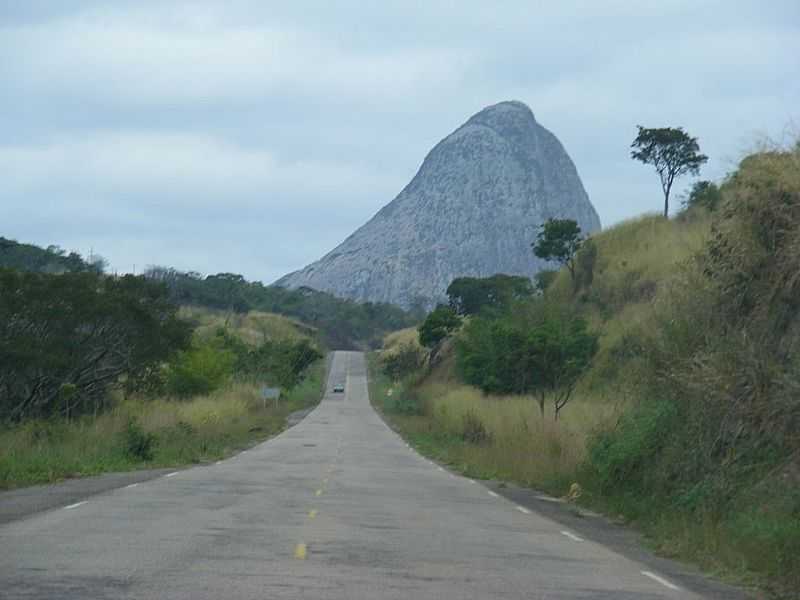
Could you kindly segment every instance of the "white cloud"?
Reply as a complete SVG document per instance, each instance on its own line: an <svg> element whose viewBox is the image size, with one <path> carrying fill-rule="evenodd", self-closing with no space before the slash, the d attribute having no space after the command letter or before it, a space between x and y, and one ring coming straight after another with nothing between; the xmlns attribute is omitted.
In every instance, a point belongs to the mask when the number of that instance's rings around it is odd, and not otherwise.
<svg viewBox="0 0 800 600"><path fill-rule="evenodd" d="M221 103L253 103L266 96L300 94L334 96L338 98L368 102L396 100L412 94L430 94L438 86L462 78L471 58L466 51L441 47L411 47L368 54L353 53L334 41L307 31L268 24L230 26L201 19L182 23L132 22L123 15L69 17L58 22L20 26L4 30L2 45L9 60L7 66L17 84L34 94L87 96L120 104Z"/></svg>

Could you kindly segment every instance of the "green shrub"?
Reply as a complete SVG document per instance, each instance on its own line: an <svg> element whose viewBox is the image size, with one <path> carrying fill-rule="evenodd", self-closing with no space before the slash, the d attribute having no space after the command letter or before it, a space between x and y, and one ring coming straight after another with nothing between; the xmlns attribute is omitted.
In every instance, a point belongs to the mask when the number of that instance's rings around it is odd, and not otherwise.
<svg viewBox="0 0 800 600"><path fill-rule="evenodd" d="M136 460L149 461L153 459L157 438L153 433L146 432L136 420L130 419L123 433L124 452L131 459Z"/></svg>
<svg viewBox="0 0 800 600"><path fill-rule="evenodd" d="M589 463L602 493L609 494L625 489L641 490L645 479L648 473L658 461L659 455L674 429L679 425L677 408L670 402L649 401L642 403L622 416L614 430L599 432L590 444L589 455Z"/></svg>
<svg viewBox="0 0 800 600"><path fill-rule="evenodd" d="M173 363L169 367L167 379L167 388L170 394L183 398L199 395L207 394L219 388L229 380L233 374L236 357L232 351L218 348L212 343L208 342L196 346L188 351L180 352Z"/></svg>
<svg viewBox="0 0 800 600"><path fill-rule="evenodd" d="M424 353L421 347L416 344L410 343L405 343L392 352L381 356L382 369L385 374L393 380L396 381L413 374L422 367L424 360Z"/></svg>

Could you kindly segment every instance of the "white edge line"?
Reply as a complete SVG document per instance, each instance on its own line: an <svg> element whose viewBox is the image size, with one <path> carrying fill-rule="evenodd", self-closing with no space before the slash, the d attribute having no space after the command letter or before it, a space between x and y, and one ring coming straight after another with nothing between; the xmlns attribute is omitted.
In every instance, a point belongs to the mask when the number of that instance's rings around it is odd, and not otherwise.
<svg viewBox="0 0 800 600"><path fill-rule="evenodd" d="M584 539L570 532L563 530L560 533L565 536L577 542L582 542L585 540Z"/></svg>
<svg viewBox="0 0 800 600"><path fill-rule="evenodd" d="M126 486L125 485L125 489L129 489L137 487L140 484L136 483L133 483Z"/></svg>
<svg viewBox="0 0 800 600"><path fill-rule="evenodd" d="M651 579L672 590L676 591L680 591L680 588L663 578L649 571L641 571L641 574Z"/></svg>
<svg viewBox="0 0 800 600"><path fill-rule="evenodd" d="M215 464L215 465L219 465L223 463L223 461L219 460L220 461L216 461Z"/></svg>
<svg viewBox="0 0 800 600"><path fill-rule="evenodd" d="M516 506L516 509L521 512L525 514L531 514L531 511L524 507L520 506Z"/></svg>
<svg viewBox="0 0 800 600"><path fill-rule="evenodd" d="M498 498L499 496L498 494L490 490L487 490L488 494L493 497Z"/></svg>
<svg viewBox="0 0 800 600"><path fill-rule="evenodd" d="M180 473L178 472L172 472L165 475L165 477L170 478L168 477L172 477Z"/></svg>
<svg viewBox="0 0 800 600"><path fill-rule="evenodd" d="M559 503L563 502L563 500L543 495L536 495L535 497L540 500L551 502Z"/></svg>
<svg viewBox="0 0 800 600"><path fill-rule="evenodd" d="M65 510L68 510L76 508L82 505L87 504L87 501L82 501L64 507Z"/></svg>

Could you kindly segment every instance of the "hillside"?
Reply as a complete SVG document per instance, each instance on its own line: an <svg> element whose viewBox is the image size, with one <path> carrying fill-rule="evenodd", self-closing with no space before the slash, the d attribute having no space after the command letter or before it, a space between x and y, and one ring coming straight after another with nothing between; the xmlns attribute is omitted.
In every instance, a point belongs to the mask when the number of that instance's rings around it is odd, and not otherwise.
<svg viewBox="0 0 800 600"><path fill-rule="evenodd" d="M389 415L419 448L474 476L512 480L563 495L577 481L582 501L643 529L662 552L690 559L738 581L755 581L772 596L790 598L800 586L800 502L799 489L800 371L800 324L798 246L800 242L800 147L751 155L721 185L722 203L712 211L694 207L670 221L649 215L592 235L593 260L583 260L576 292L568 271L561 271L543 295L514 306L509 313L469 316L462 330L441 346L433 368L423 368L393 384L394 393L383 402ZM502 334L506 340L524 339L528 329L555 311L586 322L597 338L597 352L556 422L549 405L543 419L534 395L488 395L464 383L469 336ZM495 344L496 369L505 368L525 351L515 343ZM391 356L415 341L407 331L388 340Z"/></svg>
<svg viewBox="0 0 800 600"><path fill-rule="evenodd" d="M44 249L32 244L21 243L0 236L0 268L7 268L28 271L47 273L82 272L94 268L78 254L73 252L67 253L54 245Z"/></svg>
<svg viewBox="0 0 800 600"><path fill-rule="evenodd" d="M317 337L329 347L346 349L375 347L386 332L415 323L420 316L387 304L360 303L335 297L331 294L306 288L294 290L265 286L260 282L251 282L236 273L222 273L205 276L193 272L185 273L170 268L153 266L147 269L144 275L147 279L167 284L172 300L177 304L225 311L239 315L252 311L281 315L296 321L317 332ZM106 263L100 256L88 261L75 252L68 253L55 246L44 248L0 237L0 268L47 274L80 273L103 273Z"/></svg>
<svg viewBox="0 0 800 600"><path fill-rule="evenodd" d="M290 288L309 287L360 301L387 302L407 308L422 306L430 308L444 298L446 287L458 276L490 276L498 272L530 277L547 264L531 256L530 246L540 225L549 218L574 218L586 233L600 229L600 221L583 187L575 165L556 136L536 121L530 109L521 102L502 102L483 109L438 144L428 154L411 182L370 220L324 257L299 271L283 277L275 284Z"/></svg>

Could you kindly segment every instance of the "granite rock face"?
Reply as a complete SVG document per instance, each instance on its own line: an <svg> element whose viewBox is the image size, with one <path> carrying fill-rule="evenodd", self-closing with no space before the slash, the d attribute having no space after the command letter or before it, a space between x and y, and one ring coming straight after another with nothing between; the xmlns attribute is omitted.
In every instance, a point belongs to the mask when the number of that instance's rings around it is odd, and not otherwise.
<svg viewBox="0 0 800 600"><path fill-rule="evenodd" d="M408 308L419 303L429 308L445 297L445 290L453 279L460 276L486 277L498 273L531 276L547 265L533 255L530 244L535 240L540 225L549 218L574 218L585 233L600 229L600 220L586 193L573 163L556 137L536 121L530 109L522 102L508 101L485 108L434 147L415 176L399 195L331 252L306 267L281 278L275 285L293 288L305 286L355 300L392 303Z"/></svg>

